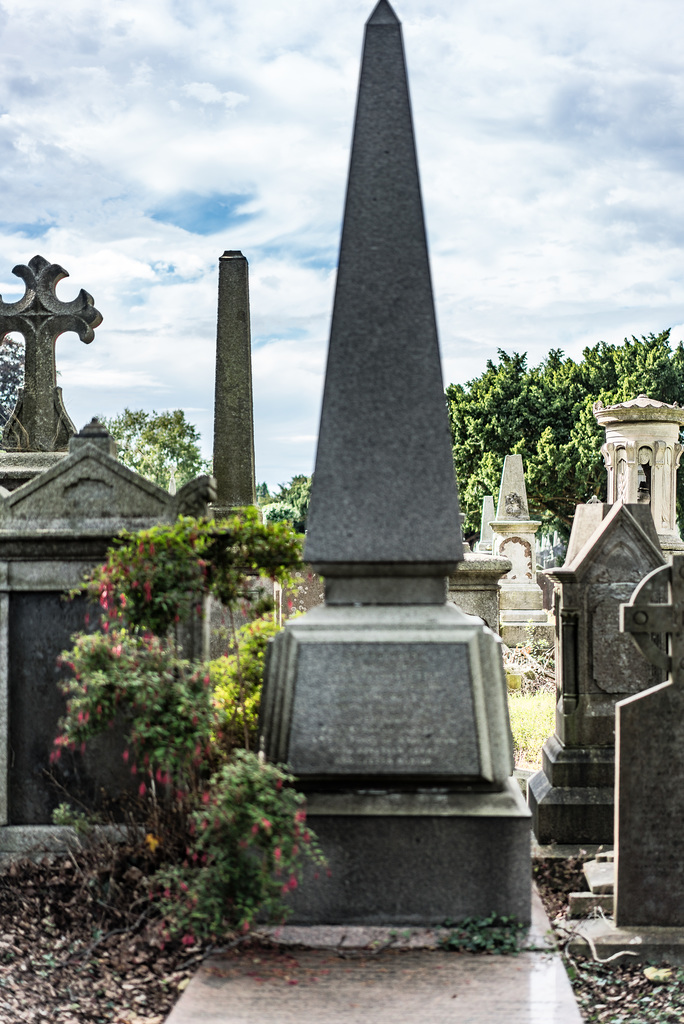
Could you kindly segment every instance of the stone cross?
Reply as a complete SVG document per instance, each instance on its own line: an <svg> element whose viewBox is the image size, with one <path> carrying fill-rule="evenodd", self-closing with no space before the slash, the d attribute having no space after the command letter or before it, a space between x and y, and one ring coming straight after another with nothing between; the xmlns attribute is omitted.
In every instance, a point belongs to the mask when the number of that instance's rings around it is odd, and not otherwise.
<svg viewBox="0 0 684 1024"><path fill-rule="evenodd" d="M684 844L684 555L674 555L672 563L650 572L637 587L629 603L621 606L621 624L624 631L629 632L646 658L668 673L667 681L616 704L616 860L615 925L684 927L684 873L681 867L681 851ZM667 582L669 601L663 604L652 599L663 582ZM668 634L668 653L661 651L653 641L653 634Z"/></svg>
<svg viewBox="0 0 684 1024"><path fill-rule="evenodd" d="M70 275L63 268L36 255L25 265L14 266L12 273L24 281L26 288L24 296L16 302L6 303L0 298L0 340L9 332L15 331L22 334L25 340L25 381L16 406L3 432L2 447L7 450L31 452L50 452L67 450L69 438L77 432L64 407L61 390L56 384L55 343L58 336L66 332L74 331L84 343L91 343L95 329L102 321L101 313L94 306L92 296L82 289L74 300L67 302L60 300L55 293L56 284Z"/></svg>

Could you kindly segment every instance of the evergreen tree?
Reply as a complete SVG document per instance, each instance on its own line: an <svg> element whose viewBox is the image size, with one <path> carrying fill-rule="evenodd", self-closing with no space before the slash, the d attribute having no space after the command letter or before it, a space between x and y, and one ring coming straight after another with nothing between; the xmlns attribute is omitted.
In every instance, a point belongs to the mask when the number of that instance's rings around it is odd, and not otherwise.
<svg viewBox="0 0 684 1024"><path fill-rule="evenodd" d="M585 349L580 362L564 357L562 350L552 350L540 366L528 368L525 354L499 352L498 362L488 361L484 374L464 385L451 384L446 390L452 429L454 460L462 510L467 514L466 530L478 530L483 496L489 493L497 497L504 457L515 452L523 455L530 508L551 528L557 528L567 537L576 505L596 495L605 500L606 475L600 450L605 435L593 416L592 405L597 399L608 405L629 400L642 393L664 402L684 404L684 348L681 342L672 351L668 331L625 340L620 346L600 343ZM684 509L684 479L681 473L678 486L678 514Z"/></svg>

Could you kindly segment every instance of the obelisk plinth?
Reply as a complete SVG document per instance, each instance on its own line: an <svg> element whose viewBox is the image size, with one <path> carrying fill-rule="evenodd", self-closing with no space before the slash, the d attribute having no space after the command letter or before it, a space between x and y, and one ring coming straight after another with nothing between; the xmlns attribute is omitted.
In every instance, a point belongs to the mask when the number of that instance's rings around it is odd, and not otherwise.
<svg viewBox="0 0 684 1024"><path fill-rule="evenodd" d="M326 579L326 603L289 623L275 641L262 700L261 743L268 758L288 763L307 793L309 818L330 864L330 877L316 882L309 877L293 896L293 923L428 924L492 911L530 920L529 813L511 776L513 760L500 642L482 622L446 602L446 578L462 557L458 503L443 385L401 29L388 0L381 0L367 22L305 556Z"/></svg>

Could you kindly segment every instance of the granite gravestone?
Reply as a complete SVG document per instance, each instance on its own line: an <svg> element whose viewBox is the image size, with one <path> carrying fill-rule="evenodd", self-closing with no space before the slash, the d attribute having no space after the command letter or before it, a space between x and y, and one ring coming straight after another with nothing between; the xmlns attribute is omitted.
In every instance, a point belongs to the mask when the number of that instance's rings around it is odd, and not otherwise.
<svg viewBox="0 0 684 1024"><path fill-rule="evenodd" d="M425 924L495 911L529 921L529 817L511 777L513 762L500 643L484 625L446 602L446 578L462 556L458 506L443 386L400 24L388 2L380 0L366 27L320 431L304 555L325 578L325 604L290 622L274 642L262 699L261 742L268 758L287 762L308 794L308 815L330 863L330 878L302 886L293 896L293 922Z"/></svg>
<svg viewBox="0 0 684 1024"><path fill-rule="evenodd" d="M616 782L615 925L620 926L684 927L684 872L680 861L684 834L684 555L674 554L672 564L653 570L637 587L629 603L622 606L622 626L635 640L640 652L661 676L667 672L667 680L616 704ZM654 635L668 635L668 653L655 643Z"/></svg>
<svg viewBox="0 0 684 1024"><path fill-rule="evenodd" d="M92 297L82 289L74 301L61 301L55 294L56 285L69 275L63 268L37 255L26 265L15 266L12 272L25 282L25 295L14 303L5 303L0 296L0 340L9 332L21 333L25 340L25 363L24 386L20 391L17 403L3 430L0 458L0 486L11 491L59 461L67 451L69 439L77 432L64 407L61 388L56 383L55 348L56 339L65 332L75 332L87 345L94 339L94 330L102 321L101 314L94 306Z"/></svg>
<svg viewBox="0 0 684 1024"><path fill-rule="evenodd" d="M219 279L216 358L213 469L217 487L217 497L214 514L218 516L228 514L237 507L256 504L255 480L250 318L248 262L240 251L225 251L219 261Z"/></svg>
<svg viewBox="0 0 684 1024"><path fill-rule="evenodd" d="M564 567L547 570L546 575L555 582L556 645L555 650L557 697L555 733L542 746L542 768L528 782L528 800L533 813L533 828L539 843L611 843L613 838L615 703L623 698L654 685L658 680L657 670L647 664L619 629L619 607L646 573L664 562L648 507L640 505L609 505L594 501L577 507Z"/></svg>
<svg viewBox="0 0 684 1024"><path fill-rule="evenodd" d="M528 505L522 455L507 455L504 461L496 517L491 524L493 535L493 554L510 560L513 567L500 579L500 635L506 645L513 646L528 641L528 628L531 624L538 639L552 641L552 630L549 626L547 613L543 610L543 595L536 581L537 562L535 536L541 522L530 518Z"/></svg>

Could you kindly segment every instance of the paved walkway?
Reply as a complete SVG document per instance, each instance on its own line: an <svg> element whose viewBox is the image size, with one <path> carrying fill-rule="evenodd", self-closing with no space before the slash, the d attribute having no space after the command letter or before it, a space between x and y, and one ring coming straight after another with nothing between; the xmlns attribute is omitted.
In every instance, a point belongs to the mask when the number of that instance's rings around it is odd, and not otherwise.
<svg viewBox="0 0 684 1024"><path fill-rule="evenodd" d="M273 934L279 945L270 951L239 949L207 961L197 972L165 1024L334 1024L553 1024L581 1024L581 1017L559 955L550 944L548 923L536 892L533 901L533 924L528 942L533 948L516 956L493 956L442 952L433 948L436 932L420 929L400 930L398 936L381 928L282 928ZM382 948L390 940L405 948Z"/></svg>

